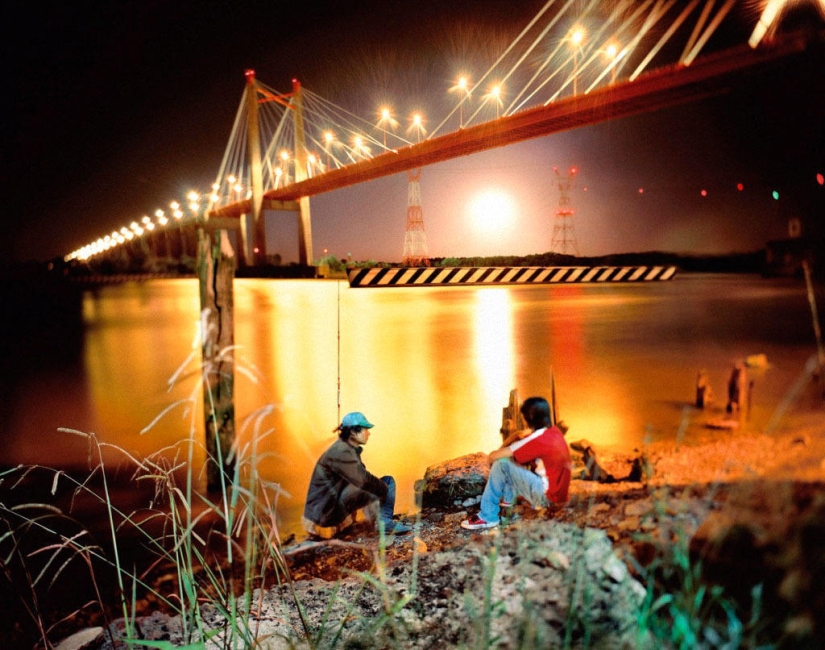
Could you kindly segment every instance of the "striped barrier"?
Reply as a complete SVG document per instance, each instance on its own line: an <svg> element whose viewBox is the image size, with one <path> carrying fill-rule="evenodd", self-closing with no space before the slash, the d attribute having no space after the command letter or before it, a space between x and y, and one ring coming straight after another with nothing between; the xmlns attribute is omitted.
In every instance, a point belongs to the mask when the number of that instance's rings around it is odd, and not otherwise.
<svg viewBox="0 0 825 650"><path fill-rule="evenodd" d="M347 270L350 287L419 286L455 286L478 285L558 284L662 281L671 279L676 271L676 266L598 266L594 267L419 267L352 269Z"/></svg>

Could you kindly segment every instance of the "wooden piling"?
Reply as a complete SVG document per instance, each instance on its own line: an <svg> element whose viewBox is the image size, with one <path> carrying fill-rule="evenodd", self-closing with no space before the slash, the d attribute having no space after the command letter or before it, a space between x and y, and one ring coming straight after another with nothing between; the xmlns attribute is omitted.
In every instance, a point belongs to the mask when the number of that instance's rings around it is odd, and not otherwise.
<svg viewBox="0 0 825 650"><path fill-rule="evenodd" d="M512 389L510 393L508 406L503 408L502 417L502 425L500 431L503 441L507 441L515 432L521 431L527 428L520 410L520 404L517 389Z"/></svg>
<svg viewBox="0 0 825 650"><path fill-rule="evenodd" d="M201 227L198 231L198 271L200 291L203 392L207 462L207 490L211 492L221 491L222 485L231 483L234 472L234 458L233 447L235 436L234 407L234 321L233 317L234 305L233 285L235 268L234 253L226 230L210 231Z"/></svg>
<svg viewBox="0 0 825 650"><path fill-rule="evenodd" d="M802 263L806 282L807 294L811 310L813 326L817 348L818 376L820 382L823 388L823 398L825 398L825 347L823 346L822 337L820 326L811 274L810 266L806 258Z"/></svg>

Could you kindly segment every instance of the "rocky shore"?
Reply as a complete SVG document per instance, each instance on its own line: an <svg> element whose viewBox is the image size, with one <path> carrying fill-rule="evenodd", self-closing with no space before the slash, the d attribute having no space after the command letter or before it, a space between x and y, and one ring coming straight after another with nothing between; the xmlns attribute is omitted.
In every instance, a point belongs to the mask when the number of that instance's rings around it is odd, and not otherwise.
<svg viewBox="0 0 825 650"><path fill-rule="evenodd" d="M262 648L305 647L305 624L327 644L334 637L346 647L514 647L555 647L561 645L620 648L653 647L653 638L639 626L635 613L650 589L650 566L682 547L707 578L746 603L758 588L763 609L773 617L774 635L820 647L825 639L825 560L820 543L825 539L825 422L822 405L796 412L772 432L695 428L680 442L650 444L642 449L597 452L598 467L611 477L640 479L598 482L579 452L569 504L550 513L518 503L500 527L478 534L460 529L459 522L476 509L486 470L483 453L464 457L430 469L419 487L425 495L420 513L401 517L415 529L413 534L382 540L368 527L355 527L334 541L287 540L282 549L292 582L257 590L249 617ZM157 611L138 619L141 637L184 645L179 619ZM101 628L87 628L59 645L60 650L110 648ZM222 616L209 607L202 613L221 638ZM581 450L583 441L573 441L570 448ZM388 617L381 626L374 625L384 612Z"/></svg>

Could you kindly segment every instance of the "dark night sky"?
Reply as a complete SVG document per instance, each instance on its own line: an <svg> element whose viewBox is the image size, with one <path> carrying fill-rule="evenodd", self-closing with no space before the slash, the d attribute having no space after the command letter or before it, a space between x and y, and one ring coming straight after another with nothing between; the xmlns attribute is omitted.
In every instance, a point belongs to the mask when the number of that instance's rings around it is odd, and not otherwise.
<svg viewBox="0 0 825 650"><path fill-rule="evenodd" d="M12 116L3 121L3 175L6 185L0 259L45 260L62 255L183 196L190 188L207 189L217 172L244 84L243 70L253 67L264 84L288 92L293 76L315 92L368 118L384 100L396 101L399 114L419 108L434 114L461 67L480 74L544 3L477 0L466 2L375 0L327 2L145 2L16 3L6 22L3 57L11 85ZM434 166L421 176L423 210L431 256L539 253L550 250L553 213L557 205L551 168L579 166L576 229L582 255L654 249L682 252L722 252L760 249L767 239L785 236L788 218L823 219L824 189L816 184L816 173L825 173L823 59L821 51L747 82L726 96L555 135ZM401 257L407 199L406 176L399 175L311 199L315 256L325 247L340 255L396 261ZM493 189L510 200L514 216L495 230L471 207L482 191ZM293 259L297 245L289 225L280 230L270 226L270 251ZM733 31L747 38L747 20L756 21L752 2L749 10L732 13ZM814 10L788 18L804 22L821 21ZM772 188L781 191L780 202L769 198Z"/></svg>

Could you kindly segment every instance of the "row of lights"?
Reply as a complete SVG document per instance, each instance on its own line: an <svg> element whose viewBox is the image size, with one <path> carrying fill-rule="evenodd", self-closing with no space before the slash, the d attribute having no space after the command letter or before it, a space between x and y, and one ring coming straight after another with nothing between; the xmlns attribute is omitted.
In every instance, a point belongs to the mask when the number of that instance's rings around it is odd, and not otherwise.
<svg viewBox="0 0 825 650"><path fill-rule="evenodd" d="M178 201L170 202L171 220L163 209L157 209L154 214L155 220L144 214L140 221L134 221L128 226L122 227L72 252L64 258L66 262L74 260L84 261L118 246L132 241L159 228L165 228L173 221L180 226L185 214ZM200 209L201 195L194 190L186 194L193 217L197 215ZM213 192L210 196L210 202L214 203L217 199L217 187L213 186Z"/></svg>
<svg viewBox="0 0 825 650"><path fill-rule="evenodd" d="M65 257L65 261L78 260L82 261L109 250L115 247L132 241L159 228L165 228L173 222L180 227L186 215L180 203L175 200L170 203L170 216L162 209L156 209L154 213L155 221L146 214L138 221L134 221L128 226L122 227L76 250ZM201 211L201 204L204 197L201 193L193 190L188 193L186 198L192 218L197 218ZM233 175L228 175L226 182L231 194L237 199L244 192L244 185ZM211 207L220 202L220 184L214 183L208 198Z"/></svg>

